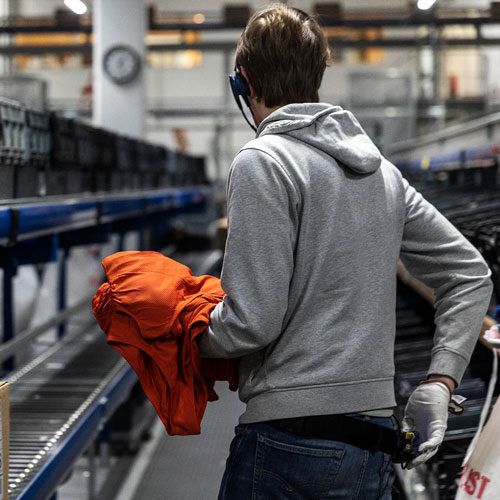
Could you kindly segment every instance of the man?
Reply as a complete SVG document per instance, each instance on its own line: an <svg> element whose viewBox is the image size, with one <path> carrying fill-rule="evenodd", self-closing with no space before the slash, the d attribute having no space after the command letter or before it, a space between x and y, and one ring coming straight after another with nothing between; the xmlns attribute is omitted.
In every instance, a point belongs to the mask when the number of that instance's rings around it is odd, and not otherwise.
<svg viewBox="0 0 500 500"><path fill-rule="evenodd" d="M476 341L491 293L490 273L481 256L452 225L415 191L392 164L385 160L349 111L319 102L318 91L330 55L326 38L316 22L304 13L280 4L253 15L239 41L236 54L238 92L243 88L257 127L256 137L241 149L231 167L227 188L228 210L228 235L221 284L228 296L212 311L209 328L201 335L200 348L203 356L240 358L240 397L247 405L232 443L219 498L238 500L250 499L389 498L393 474L386 432L392 426L395 317L396 273L399 258L412 274L434 289L436 297L436 335L427 382L417 388L409 400L403 426L420 431L423 442L413 466L433 456L444 436L450 394L460 381Z"/></svg>

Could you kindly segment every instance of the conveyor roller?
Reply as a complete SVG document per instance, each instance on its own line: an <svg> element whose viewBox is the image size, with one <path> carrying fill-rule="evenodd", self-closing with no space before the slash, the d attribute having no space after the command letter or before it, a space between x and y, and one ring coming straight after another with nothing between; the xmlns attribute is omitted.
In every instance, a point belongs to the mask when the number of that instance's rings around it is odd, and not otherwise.
<svg viewBox="0 0 500 500"><path fill-rule="evenodd" d="M76 428L88 414L93 406L107 404L100 400L105 394L111 382L124 367L125 363L116 351L107 347L104 335L95 327L91 330L66 338L49 352L44 354L30 363L29 369L21 370L10 377L11 389L11 432L9 486L11 499L35 498L42 500L43 488L36 486L37 481L43 483L42 469L57 456L63 446L68 446L67 442ZM89 424L88 435L89 440L96 433L97 429ZM67 463L66 468L70 468L72 463ZM135 375L130 381L135 383Z"/></svg>

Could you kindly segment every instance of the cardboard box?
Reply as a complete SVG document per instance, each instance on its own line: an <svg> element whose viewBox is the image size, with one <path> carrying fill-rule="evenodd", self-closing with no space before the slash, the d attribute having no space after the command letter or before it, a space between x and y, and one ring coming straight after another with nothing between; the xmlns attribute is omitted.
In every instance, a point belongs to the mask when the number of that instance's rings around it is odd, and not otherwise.
<svg viewBox="0 0 500 500"><path fill-rule="evenodd" d="M8 500L8 489L9 483L8 479L9 465L9 447L10 425L9 400L9 386L8 382L0 382L0 425L1 429L0 438L0 460L1 464L0 471L0 500Z"/></svg>

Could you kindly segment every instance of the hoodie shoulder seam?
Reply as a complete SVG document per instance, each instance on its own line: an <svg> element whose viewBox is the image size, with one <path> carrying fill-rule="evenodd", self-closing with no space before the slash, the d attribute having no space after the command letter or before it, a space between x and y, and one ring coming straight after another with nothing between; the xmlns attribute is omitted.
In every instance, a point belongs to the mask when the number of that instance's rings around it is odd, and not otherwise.
<svg viewBox="0 0 500 500"><path fill-rule="evenodd" d="M246 150L254 150L262 153L270 157L278 166L283 173L288 179L293 186L295 190L297 195L300 197L300 192L295 182L289 173L280 161L279 161L270 153L260 148L259 148L251 146L247 147L243 147L240 151L240 152Z"/></svg>

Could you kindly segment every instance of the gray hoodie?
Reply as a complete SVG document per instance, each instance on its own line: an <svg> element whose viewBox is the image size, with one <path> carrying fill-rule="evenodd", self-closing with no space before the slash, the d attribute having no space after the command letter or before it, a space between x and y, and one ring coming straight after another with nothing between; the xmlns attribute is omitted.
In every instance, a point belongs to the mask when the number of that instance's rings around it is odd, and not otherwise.
<svg viewBox="0 0 500 500"><path fill-rule="evenodd" d="M403 179L399 171L381 154L349 111L323 103L290 104L273 112L258 126L257 137L242 148L231 166L227 188L229 230L222 274L222 287L228 296L212 311L209 327L200 340L201 355L215 357L240 357L240 398L248 405L239 422L247 423L288 417L365 411L395 406L393 383L394 370L393 355L397 264L400 257L411 273L435 290L436 328L429 372L448 375L459 383L473 350L491 294L490 272L479 253L444 217Z"/></svg>

